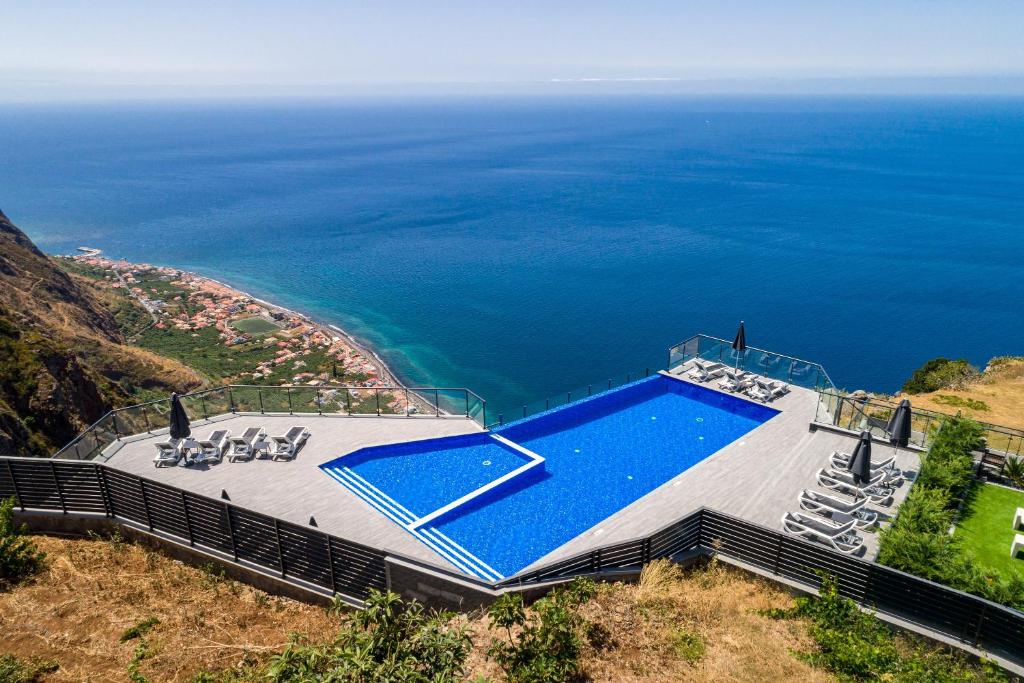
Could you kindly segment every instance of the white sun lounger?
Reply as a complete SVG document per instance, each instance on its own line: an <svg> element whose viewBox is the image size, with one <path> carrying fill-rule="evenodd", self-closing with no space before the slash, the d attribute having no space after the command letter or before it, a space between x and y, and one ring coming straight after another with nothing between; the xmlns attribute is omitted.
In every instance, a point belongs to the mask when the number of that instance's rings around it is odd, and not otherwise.
<svg viewBox="0 0 1024 683"><path fill-rule="evenodd" d="M717 362L708 362L696 357L687 375L689 379L702 383L722 376L727 368L724 364Z"/></svg>
<svg viewBox="0 0 1024 683"><path fill-rule="evenodd" d="M261 437L265 435L265 430L261 427L250 427L240 436L233 436L229 437L229 446L228 457L229 461L234 462L240 458L245 459L249 459L253 457L255 453L253 446Z"/></svg>
<svg viewBox="0 0 1024 683"><path fill-rule="evenodd" d="M887 477L887 481L903 483L903 475L902 470L895 465L895 456L892 456L881 462L872 462L870 466L870 471L873 477L880 472L886 473ZM830 462L833 468L841 470L848 468L851 457L851 455L840 451L833 451L830 457Z"/></svg>
<svg viewBox="0 0 1024 683"><path fill-rule="evenodd" d="M750 397L765 403L769 402L788 393L789 389L788 385L778 383L774 381L767 381L759 377L754 377L751 384L748 388L746 393Z"/></svg>
<svg viewBox="0 0 1024 683"><path fill-rule="evenodd" d="M202 463L211 461L216 462L220 462L229 443L230 430L224 429L214 430L206 439L199 440L197 444L198 451L193 460L194 463Z"/></svg>
<svg viewBox="0 0 1024 683"><path fill-rule="evenodd" d="M729 368L725 368L723 372L725 378L718 385L721 389L732 392L740 391L750 386L752 382L747 372L741 370L737 370Z"/></svg>
<svg viewBox="0 0 1024 683"><path fill-rule="evenodd" d="M157 454L154 458L154 463L155 467L160 467L166 464L177 464L181 456L181 440L168 438L165 442L156 443Z"/></svg>
<svg viewBox="0 0 1024 683"><path fill-rule="evenodd" d="M293 426L285 435L275 435L270 437L270 454L272 459L283 457L291 459L295 457L298 450L310 435L310 431L308 427L300 426Z"/></svg>
<svg viewBox="0 0 1024 683"><path fill-rule="evenodd" d="M878 520L878 513L872 510L865 509L869 498L862 497L853 501L844 500L835 496L819 491L805 489L798 495L798 501L801 508L819 515L831 517L835 512L853 519L858 529L870 526Z"/></svg>
<svg viewBox="0 0 1024 683"><path fill-rule="evenodd" d="M855 524L854 519L844 523L838 523L825 518L798 512L786 512L781 519L784 532L818 541L840 552L847 554L852 554L858 551L863 545L863 539L853 530Z"/></svg>
<svg viewBox="0 0 1024 683"><path fill-rule="evenodd" d="M816 475L817 483L825 488L847 494L857 498L867 498L877 505L888 506L892 503L893 489L873 482L866 485L860 485L853 481L852 473L827 469L819 469Z"/></svg>

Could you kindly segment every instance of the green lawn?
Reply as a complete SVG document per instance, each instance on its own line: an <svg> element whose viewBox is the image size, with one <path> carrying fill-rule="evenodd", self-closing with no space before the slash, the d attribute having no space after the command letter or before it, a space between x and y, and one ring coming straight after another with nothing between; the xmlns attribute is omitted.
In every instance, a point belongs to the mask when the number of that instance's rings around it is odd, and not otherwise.
<svg viewBox="0 0 1024 683"><path fill-rule="evenodd" d="M984 484L979 489L970 509L958 525L955 533L962 539L965 549L971 551L980 565L997 571L1006 576L1015 571L1024 577L1024 557L1010 558L1009 551L1015 533L1012 526L1015 509L1024 506L1024 491L1013 490L990 484Z"/></svg>
<svg viewBox="0 0 1024 683"><path fill-rule="evenodd" d="M255 316L238 320L232 321L230 326L241 332L256 335L262 335L279 330L280 326L260 316Z"/></svg>

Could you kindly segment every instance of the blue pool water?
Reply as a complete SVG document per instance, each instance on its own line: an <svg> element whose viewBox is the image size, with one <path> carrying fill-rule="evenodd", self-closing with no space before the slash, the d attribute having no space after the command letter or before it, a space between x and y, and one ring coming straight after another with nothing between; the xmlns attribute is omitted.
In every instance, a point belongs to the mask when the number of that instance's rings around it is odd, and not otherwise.
<svg viewBox="0 0 1024 683"><path fill-rule="evenodd" d="M774 409L659 375L508 425L494 433L544 458L543 464L447 512L415 532L426 543L457 564L486 579L509 576L604 520L778 414ZM469 448L461 436L415 445L385 446L356 453L351 467L392 500L418 513L439 508L439 500L481 485L480 469L471 465L473 459L501 451L494 436L481 433ZM410 472L421 472L446 491L442 494L421 481L404 485ZM506 472L516 465L515 457L502 461ZM345 465L350 455L333 462Z"/></svg>
<svg viewBox="0 0 1024 683"><path fill-rule="evenodd" d="M380 490L387 493L417 517L426 515L529 462L526 456L484 434L468 435L426 440L364 449L320 466L324 470L346 467Z"/></svg>

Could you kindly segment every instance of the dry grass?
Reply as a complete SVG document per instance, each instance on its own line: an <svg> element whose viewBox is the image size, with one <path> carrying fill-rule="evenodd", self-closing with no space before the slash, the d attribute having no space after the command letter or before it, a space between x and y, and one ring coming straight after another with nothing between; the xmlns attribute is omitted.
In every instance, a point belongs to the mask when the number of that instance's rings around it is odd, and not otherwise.
<svg viewBox="0 0 1024 683"><path fill-rule="evenodd" d="M1006 360L997 364L963 389L945 389L930 393L908 396L915 407L949 413L960 411L967 417L995 424L1024 429L1024 358ZM981 401L988 405L988 410L974 410L963 407L952 407L935 400L940 396L953 396Z"/></svg>
<svg viewBox="0 0 1024 683"><path fill-rule="evenodd" d="M119 642L123 631L152 616L159 620L146 637L151 655L142 662L140 672L152 681L188 680L200 670L230 668L246 658L261 659L283 646L292 630L328 639L337 629L338 620L322 608L268 595L262 592L172 560L137 545L96 540L70 540L36 536L36 542L48 555L48 568L32 582L0 595L0 652L58 661L60 669L45 679L56 681L90 681L127 680L127 668L138 640Z"/></svg>
<svg viewBox="0 0 1024 683"><path fill-rule="evenodd" d="M816 670L794 658L790 651L810 649L811 645L801 621L775 620L759 615L761 609L792 606L792 598L767 583L713 562L706 568L685 572L665 560L647 566L638 584L601 584L597 597L583 608L583 615L597 627L584 658L586 673L595 681L621 682L646 681L800 681L808 683L833 680L827 673ZM494 680L501 680L499 669L484 659L483 653L494 634L488 633L485 618L473 622L476 648L470 663L472 674L483 674Z"/></svg>
<svg viewBox="0 0 1024 683"><path fill-rule="evenodd" d="M119 642L125 630L151 617L160 621L145 636L150 652L139 671L151 681L186 681L202 670L216 670L263 661L283 647L291 632L309 635L316 641L329 640L338 630L339 620L320 608L274 596L180 563L139 546L119 542L35 537L36 542L48 555L48 568L34 580L0 595L0 653L57 661L61 668L43 678L48 681L124 681L138 640ZM833 679L792 657L791 651L811 648L802 622L764 618L759 610L792 605L792 598L769 584L718 564L687 572L662 560L647 567L639 584L604 584L582 613L595 627L584 657L585 671L595 681L799 681L811 683ZM456 618L472 628L474 648L468 663L470 676L481 674L495 681L503 680L499 669L485 657L491 638L502 635L489 629L486 616Z"/></svg>

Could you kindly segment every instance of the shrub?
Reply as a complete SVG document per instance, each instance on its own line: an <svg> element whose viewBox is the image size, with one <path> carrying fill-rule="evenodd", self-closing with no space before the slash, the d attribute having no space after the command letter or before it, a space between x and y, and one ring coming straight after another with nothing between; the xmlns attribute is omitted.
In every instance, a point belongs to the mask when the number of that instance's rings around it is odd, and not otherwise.
<svg viewBox="0 0 1024 683"><path fill-rule="evenodd" d="M356 613L344 624L336 641L323 645L309 645L294 637L282 652L273 658L267 671L267 678L274 681L359 681L448 682L462 679L471 641L466 627L450 625L453 614L442 612L428 614L420 604L415 602L403 603L399 595L374 591L367 600L365 609Z"/></svg>
<svg viewBox="0 0 1024 683"><path fill-rule="evenodd" d="M1014 485L1020 488L1024 488L1024 458L1008 456L1005 463L1003 473Z"/></svg>
<svg viewBox="0 0 1024 683"><path fill-rule="evenodd" d="M528 615L521 594L505 594L491 606L489 615L493 625L506 630L506 640L494 639L488 654L504 671L508 681L515 683L556 683L579 680L582 674L580 659L583 646L583 635L589 624L576 610L593 597L596 588L592 581L578 578L566 589L560 589L537 601Z"/></svg>
<svg viewBox="0 0 1024 683"><path fill-rule="evenodd" d="M0 683L35 683L40 680L43 674L55 672L59 667L54 661L40 661L26 662L6 653L5 655L0 655Z"/></svg>
<svg viewBox="0 0 1024 683"><path fill-rule="evenodd" d="M13 521L14 498L0 501L0 586L13 584L38 572L41 568L45 555L39 551L31 540L25 537L25 528L16 526Z"/></svg>
<svg viewBox="0 0 1024 683"><path fill-rule="evenodd" d="M990 410L989 405L983 401L976 399L969 398L953 395L939 394L932 399L937 403L954 407L963 408L985 412Z"/></svg>
<svg viewBox="0 0 1024 683"><path fill-rule="evenodd" d="M973 482L973 458L971 453L984 445L983 430L976 422L962 418L951 418L942 424L922 462L919 476L892 525L880 533L878 561L882 564L1017 608L1024 608L1024 579L1018 576L1005 577L984 571L975 564L971 555L962 548L960 539L948 533L956 506L961 498L968 494Z"/></svg>
<svg viewBox="0 0 1024 683"><path fill-rule="evenodd" d="M126 642L133 639L140 638L150 631L153 627L160 623L156 617L149 617L126 629L120 636L120 642Z"/></svg>
<svg viewBox="0 0 1024 683"><path fill-rule="evenodd" d="M980 375L978 370L965 359L953 360L941 357L927 361L923 366L916 370L903 386L902 391L911 394L927 393L942 389L962 387L970 380Z"/></svg>
<svg viewBox="0 0 1024 683"><path fill-rule="evenodd" d="M880 621L873 616L860 610L853 601L839 596L836 578L823 574L820 597L797 597L795 606L789 610L777 610L769 614L777 618L804 618L810 622L810 634L815 644L813 652L797 654L802 660L836 674L843 681L879 681L933 682L937 683L1007 681L1006 677L998 668L986 663L979 666L971 663L964 655L942 648L930 646L908 637L897 637Z"/></svg>

